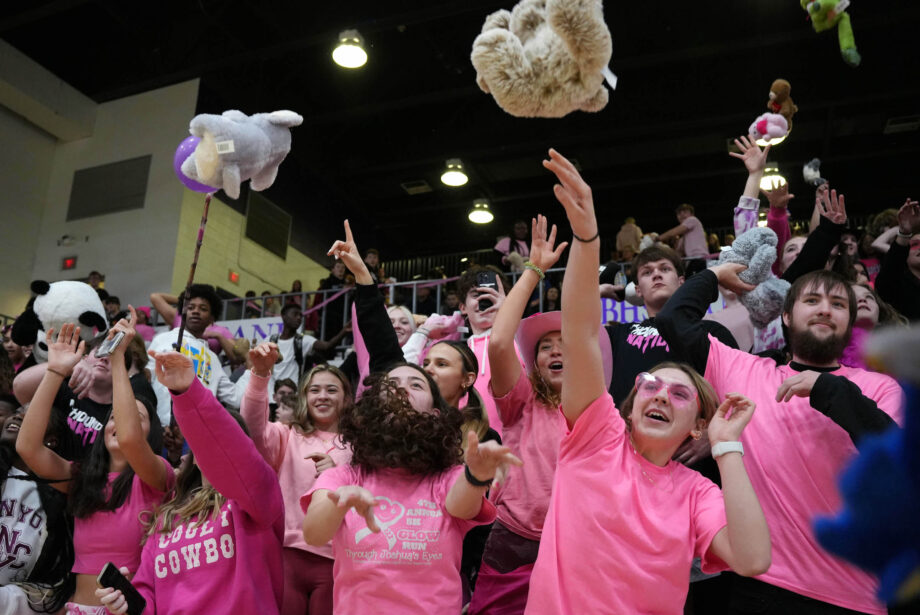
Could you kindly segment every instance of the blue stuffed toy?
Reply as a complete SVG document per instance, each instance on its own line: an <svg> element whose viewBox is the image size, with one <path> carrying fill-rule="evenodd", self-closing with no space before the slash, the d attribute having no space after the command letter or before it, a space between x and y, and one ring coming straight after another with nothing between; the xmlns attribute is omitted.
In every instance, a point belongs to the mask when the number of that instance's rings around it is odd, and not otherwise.
<svg viewBox="0 0 920 615"><path fill-rule="evenodd" d="M845 506L835 518L817 518L814 528L818 542L829 551L846 559L878 577L880 582L878 597L891 606L920 597L920 366L915 353L920 341L920 330L915 329L906 334L901 330L873 336L867 348L867 359L872 366L888 372L898 378L905 393L904 424L902 429L892 428L881 434L864 438L858 445L860 453L840 477L840 490Z"/></svg>

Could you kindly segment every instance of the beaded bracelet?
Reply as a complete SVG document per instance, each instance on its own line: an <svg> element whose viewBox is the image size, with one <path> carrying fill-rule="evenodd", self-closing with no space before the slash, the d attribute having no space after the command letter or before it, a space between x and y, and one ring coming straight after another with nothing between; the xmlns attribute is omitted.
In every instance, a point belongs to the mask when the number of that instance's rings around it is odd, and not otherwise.
<svg viewBox="0 0 920 615"><path fill-rule="evenodd" d="M529 260L524 262L524 269L529 269L535 272L539 276L541 280L545 279L545 274L541 268Z"/></svg>

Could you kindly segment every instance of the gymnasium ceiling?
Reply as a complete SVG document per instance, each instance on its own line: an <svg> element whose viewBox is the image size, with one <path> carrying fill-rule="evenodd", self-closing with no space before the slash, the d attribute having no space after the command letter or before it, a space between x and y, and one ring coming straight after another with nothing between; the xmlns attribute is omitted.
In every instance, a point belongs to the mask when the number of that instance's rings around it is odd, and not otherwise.
<svg viewBox="0 0 920 615"><path fill-rule="evenodd" d="M340 233L340 219L350 217L360 245L379 247L385 260L487 247L517 219L546 211L554 221L565 221L551 194L552 180L539 163L550 145L576 160L594 191L603 234L613 236L626 215L634 215L643 229L663 231L675 223L672 212L677 203L692 202L705 226L730 226L732 209L746 177L739 163L727 155L727 142L763 112L770 83L779 76L789 80L799 110L791 137L772 155L796 194L792 214L807 219L813 202L801 179L801 164L815 156L823 159L822 173L846 195L851 214L862 215L901 204L907 195L919 195L920 131L886 131L889 121L920 114L920 54L916 45L920 5L904 0L852 2L850 13L863 64L855 70L842 63L835 33L815 34L796 0L734 0L730 2L606 2L605 15L613 37L612 68L620 80L607 108L597 114L575 113L563 119L520 119L509 116L477 88L469 51L486 15L513 2L466 0L295 2L57 0L5 2L0 10L0 37L99 103L198 77L202 78L198 112L296 110L305 117L275 185L264 194L294 216L292 244L316 256ZM339 31L356 27L365 39L370 58L365 68L350 72L332 63L330 53ZM463 188L446 188L438 179L446 158L461 158L471 175ZM497 220L481 228L469 223L465 215L475 197L489 197ZM410 196L400 184L424 181L432 191Z"/></svg>

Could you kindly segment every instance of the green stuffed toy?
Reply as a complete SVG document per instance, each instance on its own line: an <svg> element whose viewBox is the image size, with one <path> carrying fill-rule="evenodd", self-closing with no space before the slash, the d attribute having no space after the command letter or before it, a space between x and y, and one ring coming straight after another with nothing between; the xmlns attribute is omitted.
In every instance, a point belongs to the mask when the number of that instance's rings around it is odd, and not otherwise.
<svg viewBox="0 0 920 615"><path fill-rule="evenodd" d="M812 22L813 27L816 32L821 32L837 27L840 48L843 59L849 66L856 67L861 63L861 57L856 48L854 37L849 15L845 12L850 0L800 0L801 7L807 11Z"/></svg>

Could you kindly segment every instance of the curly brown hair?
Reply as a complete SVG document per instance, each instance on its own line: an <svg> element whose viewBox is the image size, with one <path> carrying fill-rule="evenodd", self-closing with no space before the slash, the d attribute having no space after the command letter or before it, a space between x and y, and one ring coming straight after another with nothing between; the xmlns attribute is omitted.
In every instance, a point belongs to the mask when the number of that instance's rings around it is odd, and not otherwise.
<svg viewBox="0 0 920 615"><path fill-rule="evenodd" d="M370 471L381 468L398 468L420 475L436 474L460 463L462 458L461 445L461 426L464 420L461 412L444 401L434 381L417 366L411 365L428 379L436 413L428 414L419 412L412 407L406 395L390 384L387 373L371 374L364 382L366 389L357 404L345 409L339 423L341 439L352 447L352 464L363 470Z"/></svg>

